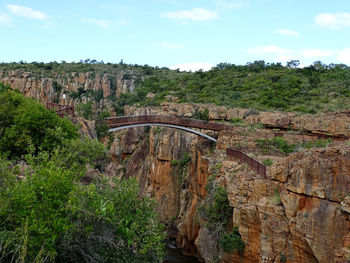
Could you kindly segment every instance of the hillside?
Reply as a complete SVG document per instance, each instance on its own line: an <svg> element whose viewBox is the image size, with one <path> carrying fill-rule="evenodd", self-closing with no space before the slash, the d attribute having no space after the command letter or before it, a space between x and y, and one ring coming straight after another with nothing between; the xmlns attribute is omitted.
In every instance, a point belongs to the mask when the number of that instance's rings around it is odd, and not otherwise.
<svg viewBox="0 0 350 263"><path fill-rule="evenodd" d="M274 110L293 111L305 113L316 113L322 111L334 111L347 108L350 103L350 68L342 64L335 64L325 65L318 61L309 67L297 68L298 62L294 61L289 62L287 67L278 64L269 64L262 61L256 61L243 66L222 63L206 72L199 71L194 73L155 67L135 65L103 63L87 60L83 63L59 63L55 62L47 63L0 63L0 81L11 84L25 81L27 89L34 87L33 82L43 85L51 86L54 92L49 99L56 101L63 100L58 94L68 93L68 101L79 103L91 100L100 103L102 98L115 108L116 114L122 113L122 106L137 104L141 106L159 105L165 101L212 104L230 107L240 107L261 110Z"/></svg>
<svg viewBox="0 0 350 263"><path fill-rule="evenodd" d="M297 62L290 63L287 68L278 64L266 65L262 60L243 66L221 64L207 72L183 72L137 65L88 63L37 63L1 64L0 80L29 97L34 98L42 103L57 102L74 106L80 118L70 118L80 125L80 132L92 137L95 121L107 116L152 114L182 117L189 117L223 123L230 125L231 129L216 132L203 129L200 131L217 139L216 144L191 133L166 127L145 127L131 128L111 133L97 129L100 141L105 146L107 155L102 158L103 162L94 164L109 178L135 178L140 188L132 188L137 196L152 198L156 203L156 213L161 223L166 226L167 237L187 255L194 256L207 263L272 262L314 263L345 262L350 259L350 199L349 195L350 177L350 68L344 65L325 65L318 63L306 68L296 68ZM87 152L101 144L97 141L90 147L68 141L68 147L59 156L66 164L84 161L76 168L85 168L84 153L80 155L80 148ZM249 162L227 154L227 148L237 149L256 162ZM252 165L258 162L266 167L266 175L258 174ZM162 239L154 239L156 252L161 259ZM130 242L128 248L134 248L134 242ZM104 206L95 203L103 210Z"/></svg>

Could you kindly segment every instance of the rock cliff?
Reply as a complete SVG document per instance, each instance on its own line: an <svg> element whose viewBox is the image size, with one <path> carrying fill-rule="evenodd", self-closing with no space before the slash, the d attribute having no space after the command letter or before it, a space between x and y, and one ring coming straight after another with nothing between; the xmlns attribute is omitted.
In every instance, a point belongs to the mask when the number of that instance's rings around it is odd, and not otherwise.
<svg viewBox="0 0 350 263"><path fill-rule="evenodd" d="M136 73L131 71L120 71L113 75L109 74L96 74L92 72L80 73L63 73L52 76L38 76L32 73L19 70L15 70L13 71L0 71L0 81L11 86L13 88L18 90L25 95L34 98L43 103L56 101L62 104L74 104L75 99L68 95L73 92L77 92L79 88L86 91L102 91L102 99L105 99L110 96L119 96L119 94L134 91L135 85ZM67 94L64 99L63 94Z"/></svg>
<svg viewBox="0 0 350 263"><path fill-rule="evenodd" d="M350 259L350 201L349 197L350 185L350 149L348 142L334 147L304 150L284 158L276 158L273 165L269 167L267 180L253 173L246 165L225 156L223 149L242 140L242 136L248 138L247 134L221 132L216 146L203 139L188 133L171 129L158 127L154 128L131 129L116 134L111 145L119 166L120 176L136 176L140 183L142 194L155 198L159 204L158 212L163 222L167 225L169 236L175 238L178 246L182 247L185 253L196 256L207 262L220 262L224 263L243 262L346 262ZM233 210L229 224L237 226L242 239L247 244L243 253L227 252L220 248L216 234L197 213L208 197L206 188L209 178L214 178L216 184L224 186L227 191L229 203ZM141 109L127 108L127 114L139 114L164 112L164 106L161 110L154 108ZM184 114L173 110L170 114ZM257 131L255 136L261 136L261 131ZM124 162L125 169L121 170Z"/></svg>
<svg viewBox="0 0 350 263"><path fill-rule="evenodd" d="M270 129L255 129L253 125L269 128L287 129L308 132L312 134L331 134L345 137L350 135L350 112L323 113L316 115L302 115L291 113L269 112L259 112L247 109L231 109L207 105L178 104L171 102L164 102L160 108L152 107L143 108L125 107L125 114L161 114L191 117L197 112L209 108L209 118L214 121L224 120L231 121L243 120L248 127L239 127L233 132L222 132L218 135L207 131L212 136L218 136L217 146L192 134L167 128L137 128L120 131L105 139L112 162L105 169L110 176L127 177L133 176L138 179L142 195L154 197L158 204L158 214L167 227L169 236L176 239L177 245L183 248L185 253L196 256L208 263L215 262L229 263L238 262L350 262L350 149L349 141L326 148L304 150L284 158L275 158L272 166L268 168L268 175L266 179L260 177L236 160L227 158L224 151L226 147L232 147L243 142L248 145L254 145L254 138L270 138L272 133ZM124 77L126 73L114 76L83 73L47 78L37 78L28 73L14 71L12 72L0 72L0 80L43 103L57 99L62 103L74 104L74 100L68 96L64 101L62 93L77 92L80 87L84 90L103 91L102 102L107 104L107 97L133 90L135 79L131 77ZM200 207L209 200L206 185L210 180L226 189L229 204L233 211L229 219L229 227L237 226L241 237L246 246L243 252L226 252L219 246L217 234L206 222L206 218L199 216ZM83 134L95 137L94 124L80 119ZM293 134L286 134L289 140L296 141L300 138Z"/></svg>

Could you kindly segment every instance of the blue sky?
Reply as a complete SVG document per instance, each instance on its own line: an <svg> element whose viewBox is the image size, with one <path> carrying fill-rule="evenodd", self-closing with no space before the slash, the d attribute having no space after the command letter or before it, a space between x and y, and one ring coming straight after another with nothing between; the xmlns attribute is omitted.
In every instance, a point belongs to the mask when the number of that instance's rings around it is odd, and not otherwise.
<svg viewBox="0 0 350 263"><path fill-rule="evenodd" d="M302 65L308 65L318 60L327 63L342 63L350 65L350 0L344 0L177 0L104 0L100 1L84 0L62 0L58 1L40 0L0 0L0 14L1 54L0 61L4 62L21 61L77 61L87 58L117 63L122 59L126 63L195 70L199 68L207 69L221 62L244 64L258 60L284 63L293 59L300 60Z"/></svg>

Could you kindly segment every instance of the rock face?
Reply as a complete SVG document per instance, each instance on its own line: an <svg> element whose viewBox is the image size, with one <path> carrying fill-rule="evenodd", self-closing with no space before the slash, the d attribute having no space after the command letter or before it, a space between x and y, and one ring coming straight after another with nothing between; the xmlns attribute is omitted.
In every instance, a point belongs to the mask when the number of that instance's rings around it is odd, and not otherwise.
<svg viewBox="0 0 350 263"><path fill-rule="evenodd" d="M229 175L228 190L230 203L234 208L233 223L239 226L239 230L247 246L242 256L248 262L347 262L348 257L339 258L341 251L348 250L348 239L350 228L349 213L341 209L341 200L346 208L346 202L345 196L349 194L350 176L350 167L349 148L345 154L341 149L329 149L325 150L312 150L295 154L272 166L267 180L252 177L245 173L233 173ZM227 255L224 262L238 262L233 257L231 261Z"/></svg>
<svg viewBox="0 0 350 263"><path fill-rule="evenodd" d="M121 71L113 75L103 74L105 75L95 74L91 72L83 73L70 73L48 77L43 76L39 77L31 73L18 70L7 72L0 72L0 81L11 86L11 87L20 91L25 95L34 98L43 103L57 101L63 104L74 104L74 99L68 95L72 92L77 92L78 88L81 88L86 91L102 91L102 98L106 99L107 97L112 96L118 97L120 93L133 92L135 87L135 82L136 76L134 72L130 71ZM66 99L63 98L63 94L66 94Z"/></svg>
<svg viewBox="0 0 350 263"><path fill-rule="evenodd" d="M153 197L158 203L158 213L161 219L168 227L169 236L176 239L178 246L183 248L184 252L191 255L200 256L194 243L198 235L199 227L195 220L198 206L205 196L205 192L204 188L208 177L208 170L209 162L204 156L205 152L211 149L212 143L206 140L185 132L167 128L156 127L149 130L149 134L146 138L137 132L138 129L132 129L133 138L130 137L129 131L123 134L115 135L121 139L115 139L114 142L118 142L121 147L116 147L113 142L111 149L121 149L120 155L124 156L124 160L127 160L125 172L126 177L135 176L139 181L142 195ZM129 136L128 140L123 139ZM133 149L131 153L129 149Z"/></svg>
<svg viewBox="0 0 350 263"><path fill-rule="evenodd" d="M209 111L209 120L224 120L228 121L238 119L244 120L246 124L257 125L262 125L269 128L287 129L297 131L308 132L314 134L328 135L330 134L342 137L350 137L350 112L348 111L325 113L320 113L315 115L280 112L266 112L240 108L234 108L228 109L223 106L219 106L199 104L186 104L167 102L161 104L161 109L154 107L148 107L144 110L150 114L160 114L185 117L192 117L198 111L202 111L207 108ZM132 106L127 106L126 111L126 115L140 110Z"/></svg>
<svg viewBox="0 0 350 263"><path fill-rule="evenodd" d="M217 147L213 152L213 145L204 139L188 133L171 129L156 127L149 130L131 129L118 134L111 147L119 165L126 161L125 177L134 176L139 180L142 194L156 199L159 204L158 213L162 221L167 225L169 236L175 238L178 246L182 247L185 253L196 256L208 263L213 262L231 263L240 262L348 262L350 258L350 201L349 197L350 185L350 147L345 144L341 146L306 150L293 154L286 158L279 158L268 170L268 176L265 180L237 161L228 159L220 148L240 140L240 134L220 133ZM203 221L198 219L198 210L207 198L206 185L213 173L213 169L219 162L223 168L215 172L215 181L226 188L230 205L233 209L231 224L237 226L242 239L247 245L243 253L225 252L220 249L217 236ZM128 114L158 113L154 108L130 110ZM191 160L186 162L187 153Z"/></svg>
<svg viewBox="0 0 350 263"><path fill-rule="evenodd" d="M12 71L0 71L0 82L8 84L13 88L18 90L25 95L36 99L43 103L50 102L58 102L62 104L74 105L78 103L71 94L80 90L89 93L93 98L82 96L82 101L94 100L96 103L95 107L102 109L107 108L114 117L115 114L107 98L111 96L117 98L120 94L128 92L133 92L135 88L135 82L138 77L137 73L129 70L119 71L114 74L96 74L92 72L80 73L70 73L52 76L48 77L35 75L29 72L24 72L20 70ZM293 113L277 112L267 112L238 108L228 109L223 106L219 106L199 104L180 104L173 102L178 98L168 95L167 100L172 102L166 102L162 103L161 108L147 107L146 112L157 112L162 114L178 116L191 117L198 111L202 111L207 108L209 111L209 120L223 120L244 119L247 124L261 124L267 127L289 129L300 131L306 131L318 134L330 134L350 137L350 112L348 111L314 115L302 115ZM127 107L126 112L130 112L137 111L136 107ZM156 94L147 94L149 98ZM62 94L66 94L65 99Z"/></svg>
<svg viewBox="0 0 350 263"><path fill-rule="evenodd" d="M153 197L159 204L157 212L167 227L169 236L176 239L178 246L183 248L185 253L199 257L208 263L215 262L227 263L240 262L322 262L350 262L350 154L349 143L327 148L305 150L277 160L268 170L267 180L259 177L242 164L227 158L224 153L225 148L246 140L248 145L254 141L244 130L234 133L221 132L216 146L204 139L182 131L159 128L135 128L121 131L105 141L112 161L106 168L106 172L112 176L125 177L136 177L140 184L141 195ZM141 109L126 106L124 114L161 114L190 117L208 107L210 120L229 120L237 118L242 119L249 124L262 124L268 127L286 128L324 134L330 133L342 136L350 136L350 116L348 112L331 113L326 115L300 115L289 113L258 112L246 109L228 109L209 105L181 104L165 102L161 108L149 107ZM113 77L105 75L92 76L88 73L37 79L28 73L14 71L7 74L0 72L0 80L27 95L44 102L59 98L61 103L75 103L69 96L64 102L61 94L68 92L75 92L80 88L94 91L103 90L103 98L134 90L134 79L131 74L125 72ZM198 220L198 209L208 198L205 186L213 174L213 169L220 162L221 169L215 172L215 181L227 190L229 203L233 210L231 224L237 226L242 239L247 244L243 253L225 252L218 246L218 237L206 224L205 220ZM81 133L94 138L94 123L81 119L76 121L82 125ZM63 88L57 92L58 84ZM267 134L259 134L263 137Z"/></svg>

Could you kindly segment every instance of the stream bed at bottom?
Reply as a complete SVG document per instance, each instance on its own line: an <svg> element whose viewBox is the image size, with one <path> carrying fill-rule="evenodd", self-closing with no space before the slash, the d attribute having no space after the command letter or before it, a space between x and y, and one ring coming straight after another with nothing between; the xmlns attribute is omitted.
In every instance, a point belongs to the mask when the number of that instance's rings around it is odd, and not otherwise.
<svg viewBox="0 0 350 263"><path fill-rule="evenodd" d="M197 258L183 255L181 249L176 247L170 242L168 242L167 245L167 254L164 262L162 263L199 263L198 259Z"/></svg>

